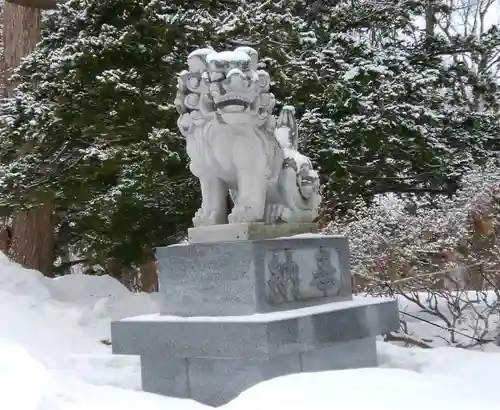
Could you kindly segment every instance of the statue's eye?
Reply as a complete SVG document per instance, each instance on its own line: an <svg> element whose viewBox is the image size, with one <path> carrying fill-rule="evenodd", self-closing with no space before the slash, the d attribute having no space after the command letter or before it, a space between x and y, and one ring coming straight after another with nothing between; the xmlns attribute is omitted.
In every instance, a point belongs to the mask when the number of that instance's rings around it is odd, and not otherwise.
<svg viewBox="0 0 500 410"><path fill-rule="evenodd" d="M226 61L215 61L215 68L218 70L228 70L230 67L230 63Z"/></svg>
<svg viewBox="0 0 500 410"><path fill-rule="evenodd" d="M213 72L212 74L211 72L210 79L212 81L220 81L224 79L225 77L224 73L218 72Z"/></svg>
<svg viewBox="0 0 500 410"><path fill-rule="evenodd" d="M226 66L226 62L222 61L215 61L215 67L218 69L224 69Z"/></svg>
<svg viewBox="0 0 500 410"><path fill-rule="evenodd" d="M241 61L240 60L239 65L242 70L248 70L249 68L249 62L247 61Z"/></svg>

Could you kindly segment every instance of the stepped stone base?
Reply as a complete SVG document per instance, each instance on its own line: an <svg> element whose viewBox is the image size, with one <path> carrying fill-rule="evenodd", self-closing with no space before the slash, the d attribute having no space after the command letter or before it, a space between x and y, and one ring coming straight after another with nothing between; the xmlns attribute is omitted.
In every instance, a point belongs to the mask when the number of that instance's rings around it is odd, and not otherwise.
<svg viewBox="0 0 500 410"><path fill-rule="evenodd" d="M209 405L216 406L224 404L255 384L273 377L294 373L373 366L377 365L375 335L398 329L399 321L396 301L392 299L374 299L356 298L352 301L328 303L324 305L286 311L242 316L185 318L172 316L150 315L126 319L112 323L112 339L113 353L141 355L143 389L149 392L184 398L191 398Z"/></svg>
<svg viewBox="0 0 500 410"><path fill-rule="evenodd" d="M176 397L190 398L214 406L222 405L245 390L265 380L288 374L370 366L376 366L376 350L373 338L368 338L350 342L340 342L333 345L308 352L276 356L265 359L231 359L221 360L205 358L171 359L164 361L159 361L154 357L141 356L143 391Z"/></svg>
<svg viewBox="0 0 500 410"><path fill-rule="evenodd" d="M111 328L113 353L141 356L142 386L145 391L183 398L191 398L212 406L223 405L256 383L275 377L293 373L377 366L375 335L399 329L398 303L393 299L352 297L347 238L341 237L316 236L216 243L201 243L157 249L160 288L164 301L160 314L134 317L113 322Z"/></svg>

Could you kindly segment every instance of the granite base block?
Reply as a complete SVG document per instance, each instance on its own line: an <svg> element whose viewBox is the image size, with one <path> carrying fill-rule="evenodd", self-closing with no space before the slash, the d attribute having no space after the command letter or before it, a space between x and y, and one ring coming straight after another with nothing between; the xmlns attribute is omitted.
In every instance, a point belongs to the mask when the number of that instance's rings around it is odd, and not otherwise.
<svg viewBox="0 0 500 410"><path fill-rule="evenodd" d="M338 342L326 347L321 347L311 351L271 356L265 359L243 359L177 358L167 358L160 360L155 357L141 356L142 378L142 387L144 391L173 397L188 398L213 406L219 406L225 404L245 390L265 380L293 373L323 371L350 368L358 368L377 365L376 345L373 337L346 342Z"/></svg>
<svg viewBox="0 0 500 410"><path fill-rule="evenodd" d="M243 241L272 239L282 237L287 237L300 234L313 234L318 232L318 226L314 223L284 223L270 224L258 223L244 223L217 225L188 228L188 239L190 243L205 243L222 242Z"/></svg>
<svg viewBox="0 0 500 410"><path fill-rule="evenodd" d="M112 323L112 353L141 355L143 390L172 396L192 398L206 404L216 406L226 403L251 386L273 377L294 373L372 366L376 365L376 353L375 336L399 328L397 303L394 299L356 298L350 301L338 302L286 311L239 316L205 317L188 317L149 315L126 319Z"/></svg>
<svg viewBox="0 0 500 410"><path fill-rule="evenodd" d="M345 237L327 235L314 237L297 237L263 240L202 244L180 245L158 248L156 252L159 276L159 291L163 296L164 302L160 310L164 314L183 316L214 316L243 315L299 308L336 301L350 300L352 296L348 243Z"/></svg>

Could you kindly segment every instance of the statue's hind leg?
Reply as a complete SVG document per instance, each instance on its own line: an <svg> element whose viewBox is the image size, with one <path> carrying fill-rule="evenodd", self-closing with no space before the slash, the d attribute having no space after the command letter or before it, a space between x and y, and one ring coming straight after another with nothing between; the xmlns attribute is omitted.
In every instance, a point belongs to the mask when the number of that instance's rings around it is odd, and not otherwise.
<svg viewBox="0 0 500 410"><path fill-rule="evenodd" d="M227 224L227 198L228 190L225 182L218 178L213 178L201 177L200 181L202 196L202 204L200 209L196 213L193 219L194 226L201 226L223 224Z"/></svg>

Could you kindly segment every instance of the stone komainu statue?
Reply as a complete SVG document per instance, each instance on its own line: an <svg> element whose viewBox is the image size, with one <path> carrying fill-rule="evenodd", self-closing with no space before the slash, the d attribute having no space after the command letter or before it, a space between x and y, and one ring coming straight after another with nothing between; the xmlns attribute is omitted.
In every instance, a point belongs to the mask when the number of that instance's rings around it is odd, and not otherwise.
<svg viewBox="0 0 500 410"><path fill-rule="evenodd" d="M317 218L320 201L318 173L314 170L309 159L297 151L298 130L293 107L285 106L276 121L272 114L275 103L274 95L269 92L270 78L267 72L257 69L258 53L249 47L241 47L232 51L216 52L211 49L198 49L188 56L188 70L181 72L178 79L178 91L175 103L179 113L178 126L186 141L191 171L200 181L202 193L202 203L193 220L195 226L263 221L268 222L310 222ZM227 217L227 197L228 191L235 203L231 213Z"/></svg>

